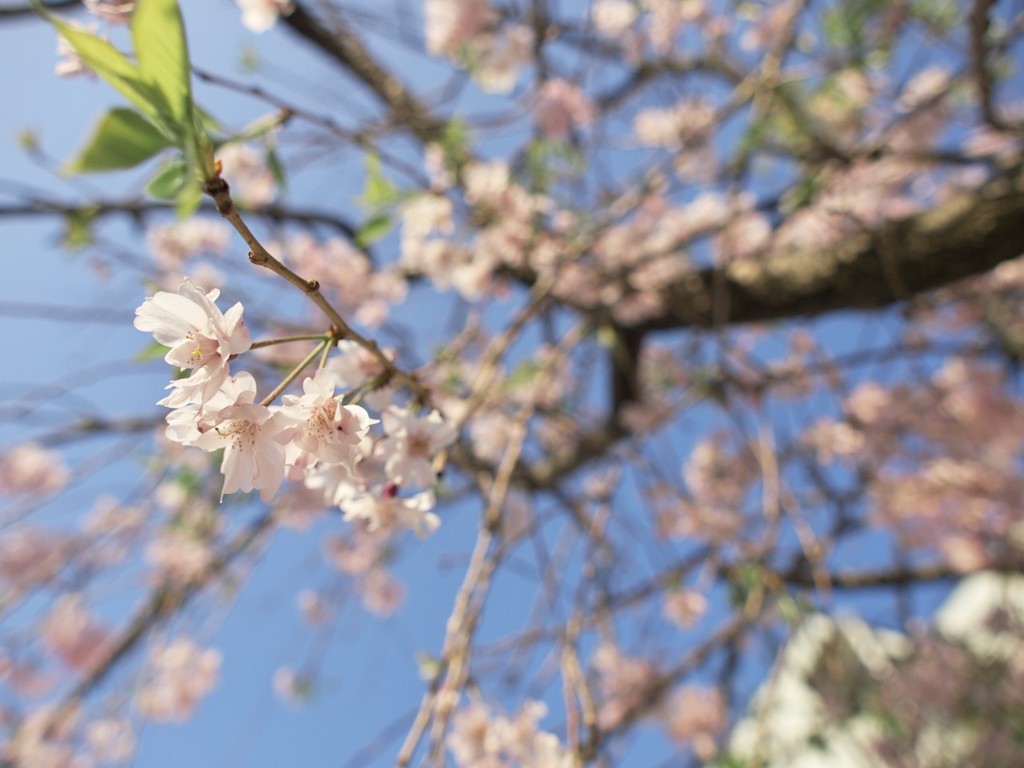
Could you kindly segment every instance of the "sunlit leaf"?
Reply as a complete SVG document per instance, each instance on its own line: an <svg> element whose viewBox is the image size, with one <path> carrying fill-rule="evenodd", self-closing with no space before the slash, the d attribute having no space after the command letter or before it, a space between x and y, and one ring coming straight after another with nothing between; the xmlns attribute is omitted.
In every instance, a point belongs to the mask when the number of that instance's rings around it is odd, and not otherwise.
<svg viewBox="0 0 1024 768"><path fill-rule="evenodd" d="M367 180L361 198L362 203L367 210L375 211L393 204L397 199L396 189L383 173L382 167L379 156L371 152L366 155Z"/></svg>
<svg viewBox="0 0 1024 768"><path fill-rule="evenodd" d="M131 30L140 73L162 96L170 116L183 132L188 130L192 120L192 104L190 80L190 68L184 26L177 0L138 0L132 17Z"/></svg>
<svg viewBox="0 0 1024 768"><path fill-rule="evenodd" d="M62 245L70 250L77 250L94 244L93 224L95 220L95 210L85 209L71 214L67 216L61 238Z"/></svg>
<svg viewBox="0 0 1024 768"><path fill-rule="evenodd" d="M365 247L385 237L391 229L393 224L391 216L386 213L380 213L369 218L360 229L357 235L357 240L358 244Z"/></svg>
<svg viewBox="0 0 1024 768"><path fill-rule="evenodd" d="M183 161L178 160L162 166L147 185L146 192L153 197L165 200L171 200L177 198L181 190L187 175L187 168Z"/></svg>
<svg viewBox="0 0 1024 768"><path fill-rule="evenodd" d="M72 47L85 64L99 77L112 86L152 120L169 133L174 134L173 125L167 122L167 112L158 108L164 98L143 75L138 67L108 41L92 33L66 23L47 11L38 0L30 0L37 11L51 22Z"/></svg>
<svg viewBox="0 0 1024 768"><path fill-rule="evenodd" d="M103 116L80 152L64 169L69 173L78 173L130 169L151 158L172 145L168 137L141 114L128 108L117 108L109 111Z"/></svg>
<svg viewBox="0 0 1024 768"><path fill-rule="evenodd" d="M277 152L272 148L268 148L266 155L266 160L267 166L273 176L276 183L283 192L286 188L286 170Z"/></svg>
<svg viewBox="0 0 1024 768"><path fill-rule="evenodd" d="M202 201L203 193L201 186L195 178L187 174L177 196L176 211L180 220L186 218L196 211Z"/></svg>

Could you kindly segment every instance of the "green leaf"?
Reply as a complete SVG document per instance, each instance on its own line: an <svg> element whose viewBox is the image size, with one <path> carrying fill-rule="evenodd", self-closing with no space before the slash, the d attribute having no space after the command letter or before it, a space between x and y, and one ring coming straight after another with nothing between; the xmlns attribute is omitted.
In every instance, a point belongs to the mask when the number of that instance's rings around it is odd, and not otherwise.
<svg viewBox="0 0 1024 768"><path fill-rule="evenodd" d="M385 212L381 212L369 218L362 226L357 234L356 241L360 246L365 247L385 237L391 229L393 224L391 216Z"/></svg>
<svg viewBox="0 0 1024 768"><path fill-rule="evenodd" d="M140 69L106 40L94 34L68 24L48 12L38 0L31 0L32 4L40 14L53 24L87 66L98 76L110 84L170 135L174 135L173 125L167 122L166 110L160 110L158 106L162 100L161 96L141 73Z"/></svg>
<svg viewBox="0 0 1024 768"><path fill-rule="evenodd" d="M48 12L39 0L30 0L34 8L54 25L85 63L100 77L125 96L185 153L187 163L199 179L206 180L216 177L212 147L202 114L198 114L192 101L188 52L183 23L177 0L138 0L132 23L132 33L138 65L132 62L103 38L68 24Z"/></svg>
<svg viewBox="0 0 1024 768"><path fill-rule="evenodd" d="M463 120L453 119L446 124L442 139L442 145L446 169L455 173L470 157L469 149L472 138L468 126Z"/></svg>
<svg viewBox="0 0 1024 768"><path fill-rule="evenodd" d="M391 205L397 201L397 193L396 189L383 173L379 156L371 151L366 156L367 180L363 191L361 200L365 208L372 211Z"/></svg>
<svg viewBox="0 0 1024 768"><path fill-rule="evenodd" d="M140 70L144 78L151 83L160 100L156 108L167 113L167 119L175 128L188 165L199 179L206 181L216 176L211 143L201 114L196 109L192 100L190 62L183 20L177 0L138 0L132 20L132 35Z"/></svg>
<svg viewBox="0 0 1024 768"><path fill-rule="evenodd" d="M195 176L189 173L189 169L184 162L177 160L162 167L147 185L146 192L157 199L176 200L176 211L179 218L183 219L194 213L201 203L203 194L201 186Z"/></svg>
<svg viewBox="0 0 1024 768"><path fill-rule="evenodd" d="M187 167L180 159L166 164L161 167L147 185L146 192L157 199L170 200L177 198L184 184L187 174Z"/></svg>
<svg viewBox="0 0 1024 768"><path fill-rule="evenodd" d="M276 183L283 193L286 189L286 175L284 166L276 150L272 148L268 148L266 152L265 160L270 171Z"/></svg>
<svg viewBox="0 0 1024 768"><path fill-rule="evenodd" d="M62 245L69 250L77 250L95 243L92 228L95 218L96 209L86 209L74 213L67 216L64 230L62 234Z"/></svg>
<svg viewBox="0 0 1024 768"><path fill-rule="evenodd" d="M197 210L202 201L203 195L202 189L198 181L193 177L187 175L177 197L176 211L179 219L185 219Z"/></svg>
<svg viewBox="0 0 1024 768"><path fill-rule="evenodd" d="M155 90L161 94L169 116L184 134L189 130L192 123L192 103L189 59L183 21L177 0L138 0L132 18L131 29L138 65L142 78L152 84Z"/></svg>
<svg viewBox="0 0 1024 768"><path fill-rule="evenodd" d="M172 145L171 141L145 117L134 110L126 108L117 108L109 111L101 119L79 154L63 168L67 173L79 173L131 169Z"/></svg>

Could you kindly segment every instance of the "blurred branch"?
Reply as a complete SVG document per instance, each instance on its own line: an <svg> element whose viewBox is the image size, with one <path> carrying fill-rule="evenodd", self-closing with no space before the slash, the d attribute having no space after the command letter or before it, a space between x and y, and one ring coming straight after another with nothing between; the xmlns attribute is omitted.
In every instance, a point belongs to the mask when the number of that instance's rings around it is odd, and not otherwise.
<svg viewBox="0 0 1024 768"><path fill-rule="evenodd" d="M979 105L985 121L994 128L1002 128L1001 122L996 114L992 99L993 77L988 58L989 53L986 38L990 28L989 13L997 0L973 0L968 19L970 43L970 59L971 73L976 87Z"/></svg>
<svg viewBox="0 0 1024 768"><path fill-rule="evenodd" d="M390 112L393 123L398 127L405 129L422 142L426 143L440 139L446 122L433 115L427 107L415 97L395 75L386 69L376 60L356 34L336 18L332 20L330 27L326 26L300 3L295 3L293 12L283 17L283 22L297 34L310 42L342 66L374 93Z"/></svg>
<svg viewBox="0 0 1024 768"><path fill-rule="evenodd" d="M23 17L37 16L37 12L28 5L5 5L0 7L0 21L8 19ZM70 9L81 5L81 0L52 0L54 1L42 3L49 9L53 10Z"/></svg>
<svg viewBox="0 0 1024 768"><path fill-rule="evenodd" d="M828 573L830 586L834 589L851 590L910 585L949 580L960 580L972 572L955 568L943 562L928 565L900 567L868 571ZM792 585L815 588L817 585L813 574L804 567L775 575L778 579ZM979 570L987 570L1010 574L1024 572L1024 561L993 562Z"/></svg>
<svg viewBox="0 0 1024 768"><path fill-rule="evenodd" d="M45 216L63 216L89 218L98 218L116 215L124 215L139 221L153 213L173 213L176 207L173 202L150 201L135 199L100 199L82 203L65 203L51 200L35 199L20 203L0 205L0 218L9 217L27 218ZM280 223L291 222L306 224L319 224L332 227L350 239L355 240L358 228L352 223L332 213L307 209L295 209L278 204L270 204L246 210L246 214ZM204 203L199 210L213 214L217 212L213 203Z"/></svg>
<svg viewBox="0 0 1024 768"><path fill-rule="evenodd" d="M688 327L702 328L815 316L835 310L879 309L905 299L987 271L1024 253L1024 174L995 180L977 191L957 194L934 208L903 220L890 222L877 231L854 234L832 249L807 249L783 251L687 274L659 291L664 313L626 327L633 330L649 331ZM899 276L899 291L890 278L892 272Z"/></svg>

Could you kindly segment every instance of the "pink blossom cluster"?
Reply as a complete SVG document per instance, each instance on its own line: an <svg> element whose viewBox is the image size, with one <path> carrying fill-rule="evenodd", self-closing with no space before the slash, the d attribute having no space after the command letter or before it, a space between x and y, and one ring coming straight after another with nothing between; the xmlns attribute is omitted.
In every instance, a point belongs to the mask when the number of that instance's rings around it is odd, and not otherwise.
<svg viewBox="0 0 1024 768"><path fill-rule="evenodd" d="M133 756L136 746L136 738L131 724L128 720L115 717L103 717L84 724L80 709L63 710L53 706L45 706L32 711L22 720L16 736L3 745L1 754L7 764L37 768L94 768L98 765L122 764Z"/></svg>
<svg viewBox="0 0 1024 768"><path fill-rule="evenodd" d="M169 348L164 360L190 374L169 383L170 394L159 402L173 411L167 415L166 438L175 443L211 451L222 450L223 494L257 490L264 501L271 500L287 477L319 493L326 504L343 508L346 518L363 520L369 531L411 528L422 536L436 528L440 521L430 510L435 505L433 458L456 439L456 430L435 411L422 417L392 402L396 391L377 389L372 400L380 410L380 420L338 390L358 393L363 388L372 389L362 348L351 342L339 342L337 355L302 382L302 394L284 394L280 405L257 401L257 381L248 371L231 375L228 362L250 349L251 341L240 302L223 313L216 305L219 290L206 292L186 277L176 294L157 292L136 310L135 328L152 333L157 342ZM159 549L146 554L158 562L170 556L164 550L172 543L166 539ZM369 433L372 426L382 423L384 435L375 438ZM400 489L423 488L412 496L399 496ZM169 559L181 565L180 551ZM205 553L196 551L201 563Z"/></svg>
<svg viewBox="0 0 1024 768"><path fill-rule="evenodd" d="M104 20L113 23L127 23L130 19L136 4L135 0L84 0L84 5L87 11Z"/></svg>
<svg viewBox="0 0 1024 768"><path fill-rule="evenodd" d="M663 681L660 671L649 661L628 656L612 643L604 642L595 652L592 663L597 673L602 700L597 716L601 729L614 729L628 719L641 715L658 722L674 741L691 749L703 760L711 760L717 752L717 740L727 724L727 706L719 690L696 685L680 685L666 695L662 695Z"/></svg>
<svg viewBox="0 0 1024 768"><path fill-rule="evenodd" d="M555 735L538 729L538 723L548 711L546 705L537 701L526 701L514 717L495 716L484 703L477 701L456 713L447 744L459 768L569 768L577 764L573 754L564 747Z"/></svg>
<svg viewBox="0 0 1024 768"><path fill-rule="evenodd" d="M536 219L552 211L552 201L541 195L532 194L514 181L508 163L502 160L470 163L463 171L463 200L485 224L477 227L474 236L467 242L460 241L455 224L455 205L449 198L436 193L416 196L402 207L401 263L407 268L426 275L441 289L454 288L465 298L472 301L499 292L502 283L495 274L502 265L521 265L535 260L538 266L552 265L558 255L557 243L552 243L550 249L537 239Z"/></svg>
<svg viewBox="0 0 1024 768"><path fill-rule="evenodd" d="M151 719L160 722L185 720L190 716L201 698L211 690L219 678L221 659L221 653L214 649L203 649L190 639L180 638L162 647L154 648L150 653L147 664L147 678L139 692L137 705L141 712Z"/></svg>
<svg viewBox="0 0 1024 768"><path fill-rule="evenodd" d="M231 180L231 192L236 203L246 207L259 207L270 203L277 194L277 182L264 157L258 150L247 144L235 142L223 145L217 152L216 159L220 163L223 176Z"/></svg>
<svg viewBox="0 0 1024 768"><path fill-rule="evenodd" d="M58 454L32 442L25 442L14 446L0 454L0 494L9 495L46 496L60 491L70 479L70 473Z"/></svg>
<svg viewBox="0 0 1024 768"><path fill-rule="evenodd" d="M393 307L405 300L409 285L400 270L394 267L374 265L364 251L358 249L344 238L329 238L322 241L302 232L287 241L284 251L287 263L298 273L320 275L321 290L343 312L350 313L355 320L368 326L379 326L387 320Z"/></svg>
<svg viewBox="0 0 1024 768"><path fill-rule="evenodd" d="M375 615L385 617L393 614L398 608L404 596L404 588L393 577L386 566L391 553L387 537L357 527L350 536L331 536L325 543L324 552L325 558L330 565L353 580L353 587L367 610ZM306 605L302 609L307 616L315 615L310 609L308 596L304 601Z"/></svg>
<svg viewBox="0 0 1024 768"><path fill-rule="evenodd" d="M531 60L534 35L532 27L520 23L500 24L500 15L488 0L424 0L424 33L426 50L433 55L449 57L466 66L482 90L491 93L507 93L513 89L518 78L519 68Z"/></svg>
<svg viewBox="0 0 1024 768"><path fill-rule="evenodd" d="M893 528L908 547L936 547L950 564L965 571L982 568L1008 554L1007 548L1024 549L1024 532L1020 528L1018 511L1024 503L1024 485L1019 472L1021 451L1024 446L1024 412L1005 389L1002 373L991 367L953 357L920 388L903 385L887 387L873 381L858 386L844 401L845 419L820 419L804 435L805 444L813 449L822 463L840 462L855 467L868 478L873 520Z"/></svg>

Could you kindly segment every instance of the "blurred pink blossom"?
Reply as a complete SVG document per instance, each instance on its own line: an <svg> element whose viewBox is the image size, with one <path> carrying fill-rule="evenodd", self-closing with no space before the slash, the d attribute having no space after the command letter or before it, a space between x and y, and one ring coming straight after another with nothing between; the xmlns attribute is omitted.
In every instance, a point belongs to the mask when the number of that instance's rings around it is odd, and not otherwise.
<svg viewBox="0 0 1024 768"><path fill-rule="evenodd" d="M147 662L147 677L137 697L137 708L144 716L157 722L182 721L191 716L201 698L207 694L218 681L221 663L221 653L214 649L202 649L189 639L179 638L165 646L155 648L150 652Z"/></svg>
<svg viewBox="0 0 1024 768"><path fill-rule="evenodd" d="M52 494L61 490L70 478L70 474L58 453L49 450L34 442L25 442L16 445L0 454L0 493L11 495L18 494L41 496Z"/></svg>
<svg viewBox="0 0 1024 768"><path fill-rule="evenodd" d="M560 79L553 79L545 82L539 91L534 117L543 134L550 139L565 139L575 127L584 127L590 124L593 119L593 107L579 85Z"/></svg>

